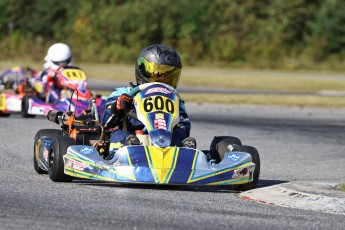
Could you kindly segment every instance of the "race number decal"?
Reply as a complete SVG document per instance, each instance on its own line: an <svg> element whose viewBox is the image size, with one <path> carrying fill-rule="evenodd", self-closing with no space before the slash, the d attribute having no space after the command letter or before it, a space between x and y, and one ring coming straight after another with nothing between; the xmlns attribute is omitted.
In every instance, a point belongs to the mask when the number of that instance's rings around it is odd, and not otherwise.
<svg viewBox="0 0 345 230"><path fill-rule="evenodd" d="M153 97L148 97L144 99L143 104L144 111L148 113L153 112L160 111L165 112L170 114L174 114L175 110L174 105L174 101L169 98L162 96L151 96Z"/></svg>
<svg viewBox="0 0 345 230"><path fill-rule="evenodd" d="M85 72L79 69L64 69L61 74L66 78L71 81L86 81L86 76Z"/></svg>
<svg viewBox="0 0 345 230"><path fill-rule="evenodd" d="M6 108L6 95L4 94L0 94L0 110L5 110Z"/></svg>

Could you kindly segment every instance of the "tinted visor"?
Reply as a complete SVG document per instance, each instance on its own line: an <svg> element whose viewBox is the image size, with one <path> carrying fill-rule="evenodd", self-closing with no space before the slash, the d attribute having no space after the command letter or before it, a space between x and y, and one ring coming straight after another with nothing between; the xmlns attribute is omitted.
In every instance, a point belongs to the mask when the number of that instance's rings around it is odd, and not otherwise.
<svg viewBox="0 0 345 230"><path fill-rule="evenodd" d="M64 61L60 61L58 62L52 61L52 63L58 66L68 66L70 64L71 60L71 58L68 59Z"/></svg>
<svg viewBox="0 0 345 230"><path fill-rule="evenodd" d="M139 69L142 75L146 78L148 82L161 82L169 85L175 88L177 87L179 80L181 72L181 68L176 67L162 64L158 64L150 62L149 62L144 58L140 58L137 63L139 67Z"/></svg>

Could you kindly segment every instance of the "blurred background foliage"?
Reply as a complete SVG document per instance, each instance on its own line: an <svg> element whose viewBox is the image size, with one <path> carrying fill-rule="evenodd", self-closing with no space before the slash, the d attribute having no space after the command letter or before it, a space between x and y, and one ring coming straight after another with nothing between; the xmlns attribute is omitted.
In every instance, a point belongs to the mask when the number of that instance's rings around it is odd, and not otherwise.
<svg viewBox="0 0 345 230"><path fill-rule="evenodd" d="M154 43L160 43L172 46L179 52L185 65L193 65L222 66L252 68L309 69L345 70L345 0L206 0L176 0L172 1L150 0L75 0L71 1L51 0L0 0L0 60L21 59L42 60L48 47L54 42L64 42L72 46L74 60L81 62L116 63L133 63L142 48Z"/></svg>

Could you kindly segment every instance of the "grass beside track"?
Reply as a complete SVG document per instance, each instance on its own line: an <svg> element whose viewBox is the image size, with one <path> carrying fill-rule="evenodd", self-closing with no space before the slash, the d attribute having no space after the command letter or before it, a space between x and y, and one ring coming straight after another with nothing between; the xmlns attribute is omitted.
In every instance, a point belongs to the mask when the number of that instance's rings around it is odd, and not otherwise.
<svg viewBox="0 0 345 230"><path fill-rule="evenodd" d="M219 68L189 67L185 67L182 71L182 76L179 84L185 86L211 87L220 88L246 89L290 92L313 93L321 91L345 91L345 74L326 73L294 72L287 72L263 70L238 70ZM121 81L134 81L134 66L122 65L98 64L85 64L83 68L90 77L94 79L101 79Z"/></svg>
<svg viewBox="0 0 345 230"><path fill-rule="evenodd" d="M211 94L213 95L205 94L181 94L181 96L186 102L209 103L234 104L262 105L285 106L298 106L305 107L303 106L312 107L334 107L338 108L345 107L345 98L341 97L323 97L315 96L275 95L229 95Z"/></svg>
<svg viewBox="0 0 345 230"><path fill-rule="evenodd" d="M190 67L185 67L182 72L180 86L190 86L240 89L263 90L282 92L315 93L322 91L345 92L345 74L335 73L289 72L262 70L239 70L220 68ZM181 95L186 102L211 103L251 104L268 105L299 106L328 107L345 107L345 99L342 97L329 97L298 95L255 95L249 94L245 95L231 94L222 95L216 94L189 94L185 93ZM90 79L95 80L134 81L134 65L103 64L77 63L87 74ZM42 63L17 61L16 62L0 61L0 71L10 67L27 65L37 69L42 69ZM100 92L100 93L108 96L109 92Z"/></svg>
<svg viewBox="0 0 345 230"><path fill-rule="evenodd" d="M345 184L342 184L340 188L340 192L341 191L345 192Z"/></svg>

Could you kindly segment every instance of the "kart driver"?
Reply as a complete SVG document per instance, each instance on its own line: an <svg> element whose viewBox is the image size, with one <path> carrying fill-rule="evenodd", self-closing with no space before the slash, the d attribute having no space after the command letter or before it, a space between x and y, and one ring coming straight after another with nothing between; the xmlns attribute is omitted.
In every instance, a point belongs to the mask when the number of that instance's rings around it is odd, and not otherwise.
<svg viewBox="0 0 345 230"><path fill-rule="evenodd" d="M43 66L45 70L42 73L40 77L43 83L43 93L47 103L51 103L55 101L59 98L61 90L63 87L56 77L57 72L60 67L71 66L72 64L72 52L70 48L67 44L61 43L55 43L48 49L47 54L44 59L44 63Z"/></svg>
<svg viewBox="0 0 345 230"><path fill-rule="evenodd" d="M161 82L169 85L175 88L177 87L180 77L182 65L179 55L175 50L167 46L159 44L155 44L143 49L139 55L135 67L136 84L131 83L131 87L124 87L116 88L114 92L107 98L106 108L101 118L102 124L107 128L114 128L110 138L110 144L109 153L111 154L124 145L140 144L140 142L134 134L136 130L141 130L145 127L141 122L129 116L125 116L124 111L129 110L132 105L133 100L128 94L134 86L150 82ZM194 138L189 137L191 125L187 114L185 108L183 100L180 100L179 111L180 109L180 121L173 129L172 141L171 146L180 146L196 148L196 142ZM164 74L160 74L164 71Z"/></svg>
<svg viewBox="0 0 345 230"><path fill-rule="evenodd" d="M21 93L24 87L25 88L30 88L31 84L30 85L30 80L34 78L40 74L39 72L34 70L28 66L20 66L16 67L13 67L8 69L1 73L0 74L0 90L7 89L13 89L17 91L17 93Z"/></svg>

